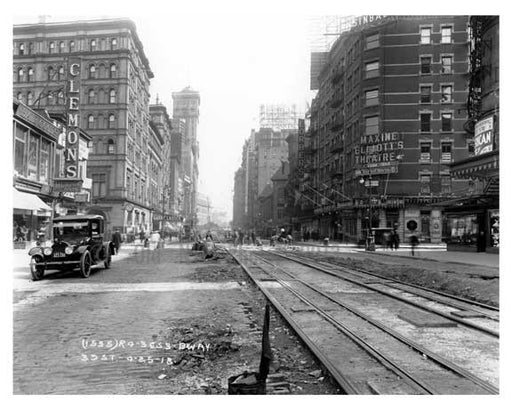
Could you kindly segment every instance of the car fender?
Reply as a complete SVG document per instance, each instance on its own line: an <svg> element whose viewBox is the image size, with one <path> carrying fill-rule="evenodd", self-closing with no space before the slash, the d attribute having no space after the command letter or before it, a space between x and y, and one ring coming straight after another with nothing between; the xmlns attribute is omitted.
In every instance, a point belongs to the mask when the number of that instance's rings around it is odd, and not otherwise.
<svg viewBox="0 0 512 410"><path fill-rule="evenodd" d="M31 249L30 249L28 253L29 256L32 256L39 255L43 257L44 257L43 250L41 247L35 247Z"/></svg>
<svg viewBox="0 0 512 410"><path fill-rule="evenodd" d="M114 249L114 245L112 241L104 241L103 244L106 249L108 249L108 252L111 254L109 255L114 255L115 253Z"/></svg>
<svg viewBox="0 0 512 410"><path fill-rule="evenodd" d="M89 250L89 245L80 245L82 246L78 246L78 247L75 251L75 253L82 254L87 250Z"/></svg>

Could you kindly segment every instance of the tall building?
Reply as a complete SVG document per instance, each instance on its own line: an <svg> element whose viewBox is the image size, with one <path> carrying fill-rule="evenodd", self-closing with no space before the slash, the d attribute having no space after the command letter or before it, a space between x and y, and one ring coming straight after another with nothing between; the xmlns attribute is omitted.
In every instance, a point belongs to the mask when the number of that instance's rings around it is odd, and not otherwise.
<svg viewBox="0 0 512 410"><path fill-rule="evenodd" d="M447 225L441 202L468 189L468 182L450 175L450 163L468 157L474 148L464 126L467 120L468 26L469 18L465 16L377 16L357 20L334 43L315 81L320 87L310 109L310 126L306 135L311 142L307 151L312 168L301 189L314 209L314 217L306 223L322 235L353 241L363 241L370 228L396 228L403 242L412 234L418 235L422 241L438 243L446 236Z"/></svg>
<svg viewBox="0 0 512 410"><path fill-rule="evenodd" d="M78 104L78 125L94 138L86 176L92 178L92 200L90 212L105 215L108 229L118 228L124 232L135 233L139 231L152 229L153 206L148 195L150 183L150 149L151 131L149 123L149 83L153 75L134 23L127 19L110 19L83 21L18 25L14 27L14 95L33 107L43 107L51 113L64 113L71 102Z"/></svg>
<svg viewBox="0 0 512 410"><path fill-rule="evenodd" d="M185 229L193 229L197 221L197 206L198 172L199 146L197 139L197 130L199 119L200 93L187 87L181 91L172 93L173 103L173 119L183 119L185 123L184 137L182 143L182 147L181 166L183 175L184 191L184 223Z"/></svg>

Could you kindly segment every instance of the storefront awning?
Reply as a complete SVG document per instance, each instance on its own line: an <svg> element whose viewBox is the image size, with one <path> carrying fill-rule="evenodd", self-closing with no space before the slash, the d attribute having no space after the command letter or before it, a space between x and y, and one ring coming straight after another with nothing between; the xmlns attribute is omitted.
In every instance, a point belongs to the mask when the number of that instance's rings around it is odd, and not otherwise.
<svg viewBox="0 0 512 410"><path fill-rule="evenodd" d="M18 209L34 211L50 211L53 209L45 203L36 195L23 192L16 190L18 189L13 188L13 208Z"/></svg>
<svg viewBox="0 0 512 410"><path fill-rule="evenodd" d="M484 177L482 178L496 177L499 173L499 151L495 150L478 156L468 158L455 162L450 165L450 172L453 177L457 178Z"/></svg>

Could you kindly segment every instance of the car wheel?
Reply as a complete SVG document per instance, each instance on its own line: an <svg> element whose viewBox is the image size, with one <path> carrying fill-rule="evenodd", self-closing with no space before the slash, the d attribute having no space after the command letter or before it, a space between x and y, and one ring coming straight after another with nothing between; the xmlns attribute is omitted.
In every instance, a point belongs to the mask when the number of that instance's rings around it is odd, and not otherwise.
<svg viewBox="0 0 512 410"><path fill-rule="evenodd" d="M87 278L89 277L92 263L91 262L91 257L90 252L86 250L82 255L80 261L80 273L82 277Z"/></svg>
<svg viewBox="0 0 512 410"><path fill-rule="evenodd" d="M105 247L106 259L105 257L104 265L105 269L109 269L111 266L111 262L112 258L111 253L109 247Z"/></svg>
<svg viewBox="0 0 512 410"><path fill-rule="evenodd" d="M42 279L44 275L44 267L40 266L36 266L35 263L38 263L42 261L42 257L38 255L32 257L31 260L30 268L31 272L31 276L33 281L37 281Z"/></svg>

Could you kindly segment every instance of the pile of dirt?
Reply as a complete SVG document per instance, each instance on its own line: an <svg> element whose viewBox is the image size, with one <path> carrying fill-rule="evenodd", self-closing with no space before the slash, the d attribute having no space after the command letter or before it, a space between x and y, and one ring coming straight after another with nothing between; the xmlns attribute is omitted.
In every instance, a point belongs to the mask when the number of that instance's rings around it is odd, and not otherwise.
<svg viewBox="0 0 512 410"><path fill-rule="evenodd" d="M232 281L236 281L240 283L247 281L247 276L238 266L231 264L220 264L210 263L203 266L197 267L192 275L192 279L199 282L211 282Z"/></svg>

